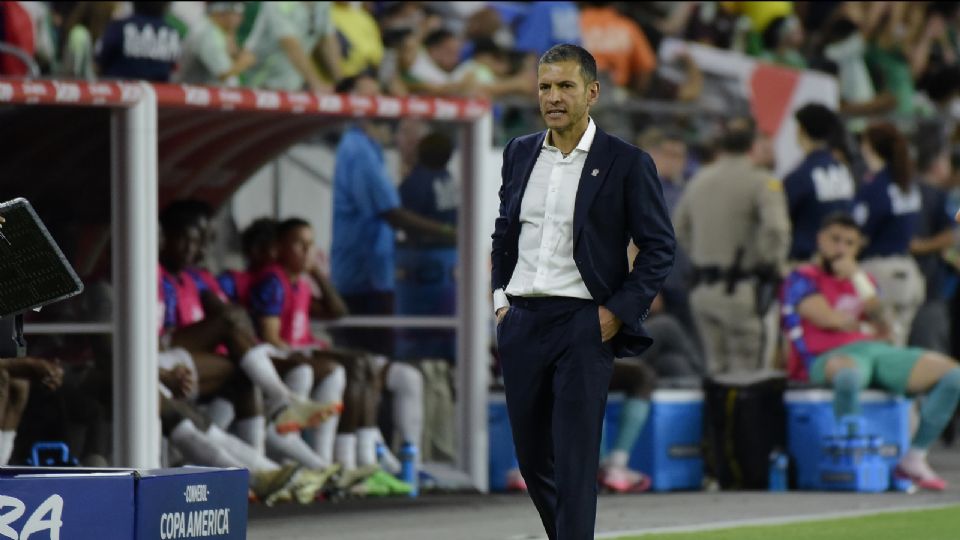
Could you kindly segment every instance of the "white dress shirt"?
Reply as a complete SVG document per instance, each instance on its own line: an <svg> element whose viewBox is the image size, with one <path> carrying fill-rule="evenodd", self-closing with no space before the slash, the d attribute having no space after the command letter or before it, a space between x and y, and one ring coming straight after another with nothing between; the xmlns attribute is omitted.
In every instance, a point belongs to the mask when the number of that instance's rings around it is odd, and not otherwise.
<svg viewBox="0 0 960 540"><path fill-rule="evenodd" d="M501 289L494 292L494 310L509 306L508 296L556 296L592 299L573 258L573 223L575 202L582 171L596 132L594 121L589 118L588 127L574 150L565 158L558 148L552 146L550 134L545 138L522 199L520 215L521 226L518 245L518 262L505 291Z"/></svg>

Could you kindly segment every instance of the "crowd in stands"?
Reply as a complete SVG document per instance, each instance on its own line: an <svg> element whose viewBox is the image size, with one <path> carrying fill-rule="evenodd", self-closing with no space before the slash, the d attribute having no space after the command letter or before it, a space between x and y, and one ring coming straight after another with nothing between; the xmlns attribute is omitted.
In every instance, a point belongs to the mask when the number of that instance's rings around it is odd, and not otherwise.
<svg viewBox="0 0 960 540"><path fill-rule="evenodd" d="M925 451L940 434L949 442L957 430L949 424L960 390L954 359L960 352L960 246L952 218L960 208L960 136L956 100L960 91L960 3L945 2L207 2L198 17L169 2L0 2L0 39L33 54L45 76L81 79L130 79L290 90L483 97L494 101L503 133L535 131L542 125L514 112L534 104L537 58L555 43L580 43L598 59L602 92L622 107L642 101L691 105L660 123L656 114L618 115L625 125L609 127L652 154L681 241L676 264L645 325L657 343L639 359L618 360L612 389L627 393L618 436L604 460L601 482L614 491L647 490L650 478L627 468L627 457L646 420L651 391L662 377L705 378L761 358L754 367L789 368L792 378L836 387L838 416L855 410L856 392L873 380L857 349L834 361L822 354L879 338L893 343L896 354L924 367L924 381L906 381L899 372L880 387L929 395L905 473L933 490L944 486L925 463ZM246 272L203 278L203 244L211 211L187 202L164 211L161 296L168 346L161 369L164 433L190 461L240 464L254 470L252 490L265 498L281 492L308 499L333 475L379 463L372 451L384 442L374 413L384 388L390 390L402 439L419 440L417 390L422 381L390 356L400 349L389 334L343 332L344 350L312 339L308 318L394 313L394 255L400 268L407 248L436 258L438 268L455 267L447 253L454 237L456 188L445 184L450 141L435 133L415 135L399 192L385 174L375 125L359 124L344 132L337 153L332 282L304 254L314 232L304 220L258 221L242 235ZM810 103L794 112L802 161L784 178L773 179L770 140L745 118L706 130L697 110L711 83L689 53L666 61L657 53L670 38L732 51L791 69L820 71L836 77L841 100L837 110ZM738 250L696 237L700 205L719 206L719 214L735 212L719 198L702 197L712 180L732 177L760 195L762 218L745 214L744 229L769 232L753 260L784 287L771 295L785 306L779 336L764 335L752 293L736 299L721 291L741 279ZM37 366L0 365L0 372L60 385L56 370L36 359ZM409 487L367 471L359 490L401 492ZM752 323L729 334L726 320L710 326L710 309L722 319L739 308ZM263 407L232 380L240 374L268 398ZM10 55L0 55L0 75L27 73ZM398 249L393 239L397 229L414 234ZM0 413L0 460L9 423ZM202 415L184 402L207 397ZM420 297L409 300L407 313L416 313ZM365 289L354 284L364 279L382 286ZM514 474L510 485L522 489L524 481ZM732 219L717 229L730 235ZM437 351L453 348L440 338ZM863 301L837 307L852 296Z"/></svg>

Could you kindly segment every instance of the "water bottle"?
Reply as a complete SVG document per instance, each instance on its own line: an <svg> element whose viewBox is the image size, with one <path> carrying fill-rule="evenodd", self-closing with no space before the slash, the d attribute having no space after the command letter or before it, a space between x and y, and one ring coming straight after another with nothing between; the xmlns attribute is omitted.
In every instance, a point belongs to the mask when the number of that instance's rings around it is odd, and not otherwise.
<svg viewBox="0 0 960 540"><path fill-rule="evenodd" d="M770 456L770 460L768 486L769 491L776 492L783 492L787 490L787 482L788 456L779 449L775 449Z"/></svg>
<svg viewBox="0 0 960 540"><path fill-rule="evenodd" d="M418 494L418 472L416 466L416 460L418 449L414 444L408 442L403 444L399 456L401 463L401 468L400 479L411 486L412 490L410 496L415 498Z"/></svg>

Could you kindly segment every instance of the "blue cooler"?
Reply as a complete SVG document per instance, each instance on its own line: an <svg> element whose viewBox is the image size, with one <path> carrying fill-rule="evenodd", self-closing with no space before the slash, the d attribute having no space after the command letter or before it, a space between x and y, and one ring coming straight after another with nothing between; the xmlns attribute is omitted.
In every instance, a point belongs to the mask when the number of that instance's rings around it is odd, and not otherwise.
<svg viewBox="0 0 960 540"><path fill-rule="evenodd" d="M517 466L514 444L504 394L500 393L491 393L488 404L489 476L489 489L494 492L506 490L507 472Z"/></svg>
<svg viewBox="0 0 960 540"><path fill-rule="evenodd" d="M829 438L839 433L833 410L833 391L824 389L787 390L784 397L787 414L787 438L790 457L796 468L797 489L810 490L846 489L869 491L876 491L884 483L874 478L875 474L869 463L861 467L856 475L850 476L850 468L844 475L830 467L848 467L840 461L830 463L826 447ZM860 395L863 435L880 437L878 453L883 465L888 485L896 464L909 447L910 436L909 415L911 400L875 390L866 390ZM821 466L825 467L826 479L821 472Z"/></svg>
<svg viewBox="0 0 960 540"><path fill-rule="evenodd" d="M703 422L703 394L701 390L687 389L658 389L652 394L650 416L631 455L629 466L651 476L653 491L698 490L702 487L704 467L701 449ZM612 442L616 436L623 394L611 394L608 403L606 420L607 441Z"/></svg>

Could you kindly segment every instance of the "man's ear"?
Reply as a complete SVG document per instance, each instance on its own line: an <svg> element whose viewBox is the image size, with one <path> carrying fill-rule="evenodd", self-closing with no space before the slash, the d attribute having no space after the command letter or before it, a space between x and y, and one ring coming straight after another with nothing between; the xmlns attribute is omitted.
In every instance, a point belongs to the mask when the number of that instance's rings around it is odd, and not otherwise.
<svg viewBox="0 0 960 540"><path fill-rule="evenodd" d="M588 101L591 106L595 104L599 98L600 89L600 85L599 81L593 81L588 87L588 92L589 96Z"/></svg>

